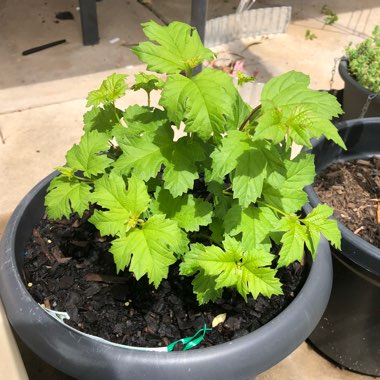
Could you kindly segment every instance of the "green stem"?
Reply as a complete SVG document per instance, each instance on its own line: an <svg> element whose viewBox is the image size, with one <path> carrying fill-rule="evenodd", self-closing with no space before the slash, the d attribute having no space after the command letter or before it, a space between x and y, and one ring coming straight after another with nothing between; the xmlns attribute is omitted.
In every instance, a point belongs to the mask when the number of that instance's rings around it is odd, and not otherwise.
<svg viewBox="0 0 380 380"><path fill-rule="evenodd" d="M147 91L148 101L148 107L150 107L151 101L150 94L151 93Z"/></svg>
<svg viewBox="0 0 380 380"><path fill-rule="evenodd" d="M283 211L262 201L257 200L257 204L258 203L262 205L270 208L280 214L284 216L285 216L289 215L287 214Z"/></svg>
<svg viewBox="0 0 380 380"><path fill-rule="evenodd" d="M261 108L261 104L257 105L259 106L256 106L244 120L239 128L239 131L243 131L243 130L245 126L249 121Z"/></svg>
<svg viewBox="0 0 380 380"><path fill-rule="evenodd" d="M93 183L93 180L86 178L80 177L76 175L73 176L73 177L83 182Z"/></svg>
<svg viewBox="0 0 380 380"><path fill-rule="evenodd" d="M116 119L117 119L119 123L121 123L120 118L117 112L117 110L115 106L115 103L112 103L114 111L114 113L116 117Z"/></svg>

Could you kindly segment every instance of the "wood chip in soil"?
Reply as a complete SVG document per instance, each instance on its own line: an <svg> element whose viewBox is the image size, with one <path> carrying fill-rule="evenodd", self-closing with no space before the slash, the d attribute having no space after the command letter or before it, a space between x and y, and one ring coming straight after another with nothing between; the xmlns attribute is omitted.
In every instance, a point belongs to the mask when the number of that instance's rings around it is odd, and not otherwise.
<svg viewBox="0 0 380 380"><path fill-rule="evenodd" d="M314 186L315 190L322 202L334 207L334 216L353 232L365 240L379 248L380 248L380 221L379 217L380 199L380 157L373 157L369 159L364 159L342 162L333 163L317 176Z"/></svg>
<svg viewBox="0 0 380 380"><path fill-rule="evenodd" d="M112 256L109 252L110 240L100 237L95 228L87 221L88 215L82 220L73 217L70 221L55 222L43 219L38 227L34 230L26 251L24 266L24 281L33 285L28 289L37 302L58 311L66 311L70 316L70 320L64 320L67 324L85 333L92 334L116 343L142 347L155 347L166 346L176 340L193 335L206 324L210 328L215 316L226 313L225 320L207 333L199 347L206 347L229 341L249 333L268 322L281 312L295 297L303 283L307 274L306 268L297 263L279 270L278 275L283 283L284 295L268 298L260 296L255 300L249 296L247 304L236 291L226 290L218 302L199 306L192 291L191 278L179 276L177 266L172 267L168 278L156 290L144 277L138 282L128 270L116 276L116 271Z"/></svg>

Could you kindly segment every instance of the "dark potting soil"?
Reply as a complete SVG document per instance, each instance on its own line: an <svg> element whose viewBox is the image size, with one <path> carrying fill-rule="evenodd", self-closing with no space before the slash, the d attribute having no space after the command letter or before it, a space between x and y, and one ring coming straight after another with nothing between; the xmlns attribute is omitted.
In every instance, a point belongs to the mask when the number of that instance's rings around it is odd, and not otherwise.
<svg viewBox="0 0 380 380"><path fill-rule="evenodd" d="M380 248L380 157L373 157L365 160L358 160L334 163L328 167L317 176L314 187L318 195L322 202L334 207L334 216L338 219L353 232L375 246Z"/></svg>
<svg viewBox="0 0 380 380"><path fill-rule="evenodd" d="M221 301L199 306L192 291L191 278L179 276L177 267L173 267L168 278L156 290L144 277L138 282L128 270L116 276L112 255L107 251L111 241L100 236L93 226L87 221L88 215L81 220L74 218L70 220L54 221L43 219L38 227L33 230L33 235L28 245L24 265L24 279L32 295L37 302L57 311L66 311L71 317L64 322L81 331L121 344L144 347L155 347L166 346L176 340L193 335L206 324L210 328L214 318L220 314L226 313L225 322L207 332L200 346L205 347L219 344L244 335L258 328L269 321L282 311L293 299L302 285L307 274L306 268L297 263L279 270L278 275L283 283L284 295L268 298L260 296L255 300L249 296L247 304L236 291L226 290Z"/></svg>

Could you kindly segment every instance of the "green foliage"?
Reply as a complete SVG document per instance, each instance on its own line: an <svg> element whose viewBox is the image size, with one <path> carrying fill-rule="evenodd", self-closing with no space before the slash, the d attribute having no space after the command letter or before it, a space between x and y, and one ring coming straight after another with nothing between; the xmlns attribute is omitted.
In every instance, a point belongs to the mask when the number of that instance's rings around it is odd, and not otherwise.
<svg viewBox="0 0 380 380"><path fill-rule="evenodd" d="M336 22L338 21L338 17L336 13L332 10L325 4L321 9L321 13L325 16L324 19L324 23L327 25L332 25Z"/></svg>
<svg viewBox="0 0 380 380"><path fill-rule="evenodd" d="M97 107L101 104L105 105L108 104L112 104L126 93L127 86L125 82L127 75L123 74L111 74L107 79L103 81L99 89L92 91L88 94L87 101L87 107L93 106Z"/></svg>
<svg viewBox="0 0 380 380"><path fill-rule="evenodd" d="M195 29L177 22L166 27L150 22L144 25L144 31L150 40L133 49L150 69L166 75L165 81L152 74L141 73L135 76L135 82L128 92L123 74L113 74L104 81L99 89L89 93L87 106L93 107L84 115L84 134L79 143L73 146L66 155L66 166L58 168L60 173L51 183L45 200L48 216L52 218L68 218L75 212L82 216L87 209L91 213L90 220L102 236L109 236L112 240L110 250L118 271L130 270L138 280L145 275L156 288L166 276L172 264L179 262L181 275L193 276L194 291L200 304L217 300L225 288L235 288L244 298L282 294L281 283L277 275L277 268L302 260L307 248L314 257L322 234L339 249L340 237L336 222L331 219L332 211L327 205L319 206L303 219L299 213L307 198L303 188L313 182L315 173L313 155L303 152L291 158L291 146L294 142L310 148L310 139L324 135L344 148L344 144L330 120L341 112L339 104L331 95L309 89L309 77L294 71L269 80L262 91L261 105L253 109L244 102L227 74L209 68L192 77L192 69L214 54L204 48ZM140 89L148 93L148 106L133 105L123 109L116 108L115 101L125 94ZM161 89L160 108L150 107L150 92Z"/></svg>
<svg viewBox="0 0 380 380"><path fill-rule="evenodd" d="M308 28L305 32L305 39L308 40L313 40L317 38L316 34L310 30Z"/></svg>
<svg viewBox="0 0 380 380"><path fill-rule="evenodd" d="M147 63L147 69L159 73L173 74L183 71L189 72L204 61L213 59L214 55L211 50L204 47L200 39L198 32L191 26L178 22L173 22L167 26L162 26L152 21L143 24L144 33L150 41L141 43L131 50L144 62Z"/></svg>
<svg viewBox="0 0 380 380"><path fill-rule="evenodd" d="M282 294L281 285L279 279L275 277L277 271L269 267L274 257L266 251L256 250L245 251L240 242L233 238L227 236L223 243L223 249L215 245L207 246L198 243L191 245L190 251L185 257L184 262L181 268L181 273L185 275L191 274L198 269L202 270L202 277L197 279L200 287L205 282L209 282L208 276L215 280L215 290L225 287L235 287L242 296L246 299L249 292L256 298L260 292L262 295L270 297L275 294ZM198 301L204 302L202 293L198 291Z"/></svg>
<svg viewBox="0 0 380 380"><path fill-rule="evenodd" d="M346 50L349 63L348 69L351 74L362 86L375 93L380 93L380 25L377 25L372 32L372 36L355 46L349 46Z"/></svg>
<svg viewBox="0 0 380 380"><path fill-rule="evenodd" d="M246 75L242 72L239 69L237 72L238 84L238 86L242 86L244 84L252 82L255 80L255 77L253 76Z"/></svg>

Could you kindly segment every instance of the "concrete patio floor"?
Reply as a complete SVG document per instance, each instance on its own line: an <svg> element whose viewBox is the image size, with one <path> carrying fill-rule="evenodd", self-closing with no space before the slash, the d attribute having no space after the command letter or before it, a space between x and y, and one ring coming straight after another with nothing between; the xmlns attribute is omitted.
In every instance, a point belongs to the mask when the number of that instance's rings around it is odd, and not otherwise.
<svg viewBox="0 0 380 380"><path fill-rule="evenodd" d="M0 2L0 33L3 42L0 46L0 140L0 236L13 210L25 194L39 181L51 172L53 168L64 164L64 154L82 134L82 115L85 111L85 97L90 90L98 87L106 75L114 72L127 73L131 82L134 74L144 69L127 47L144 39L139 23L153 19L158 22L177 20L189 21L190 1L152 0L153 12L135 0L111 0L97 2L99 23L100 43L94 46L83 46L77 4L74 0L49 2L42 0L31 0L27 2ZM257 72L257 81L264 82L273 76L294 69L310 74L312 87L319 89L328 89L335 58L341 57L348 43L359 41L369 35L374 25L380 21L380 4L378 0L332 0L327 4L340 17L333 26L325 26L320 10L326 1L318 0L311 2L299 0L257 0L255 7L286 5L292 6L292 21L286 34L263 38L247 39L220 46L213 50L227 54L237 54L244 57L245 67L249 72ZM296 351L273 368L259 376L258 380L301 380L360 380L368 377L340 369L323 358L304 342ZM0 357L0 379L68 379L68 377L47 366L22 347L22 357L19 351L0 305L0 342L3 351ZM233 12L238 0L213 1L209 0L209 18ZM23 50L65 37L68 43L28 56L21 56ZM56 22L55 12L71 11L75 19ZM126 101L131 104L141 102L143 94L136 93L134 97ZM305 40L305 34L308 29L318 37L313 40ZM336 73L333 85L337 89L342 87L342 82ZM109 43L113 38L120 38L117 43Z"/></svg>

